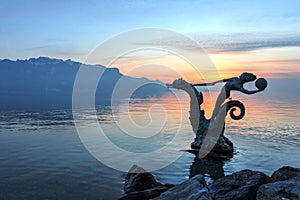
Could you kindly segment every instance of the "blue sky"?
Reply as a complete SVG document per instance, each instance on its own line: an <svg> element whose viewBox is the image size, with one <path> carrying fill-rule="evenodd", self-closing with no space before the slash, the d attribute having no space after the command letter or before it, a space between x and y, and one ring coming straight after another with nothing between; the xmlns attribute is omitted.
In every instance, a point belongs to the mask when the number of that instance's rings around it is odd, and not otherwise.
<svg viewBox="0 0 300 200"><path fill-rule="evenodd" d="M232 52L249 51L268 48L300 47L300 1L295 0L281 1L211 1L207 0L201 1L157 1L151 0L137 1L62 1L56 0L40 1L36 0L20 1L1 1L0 6L0 59L24 59L32 57L45 56L82 61L93 48L106 39L125 31L146 27L154 27L170 29L187 35L200 42L208 51L219 52Z"/></svg>

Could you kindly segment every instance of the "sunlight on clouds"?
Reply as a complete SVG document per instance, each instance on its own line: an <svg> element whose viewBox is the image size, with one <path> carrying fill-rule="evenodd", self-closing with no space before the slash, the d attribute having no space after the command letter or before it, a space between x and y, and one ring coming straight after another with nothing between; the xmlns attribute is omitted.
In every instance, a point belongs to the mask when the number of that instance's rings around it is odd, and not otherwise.
<svg viewBox="0 0 300 200"><path fill-rule="evenodd" d="M245 71L250 71L258 75L262 75L271 78L281 78L277 75L282 74L285 78L286 74L294 75L300 72L299 65L300 67L300 61L299 57L300 51L300 47L287 47L283 48L276 48L262 49L253 51L230 54L224 53L210 53L210 56L220 72L223 78L232 76L237 75Z"/></svg>

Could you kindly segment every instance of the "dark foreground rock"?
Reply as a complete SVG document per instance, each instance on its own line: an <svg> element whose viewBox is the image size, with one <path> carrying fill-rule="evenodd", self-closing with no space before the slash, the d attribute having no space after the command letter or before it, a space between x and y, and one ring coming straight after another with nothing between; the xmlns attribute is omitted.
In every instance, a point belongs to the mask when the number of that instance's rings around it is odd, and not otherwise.
<svg viewBox="0 0 300 200"><path fill-rule="evenodd" d="M284 199L295 200L299 200L300 198L300 176L295 177L289 180L282 181L278 181L271 183L265 184L259 187L259 189L257 193L257 199L260 200L280 200Z"/></svg>
<svg viewBox="0 0 300 200"><path fill-rule="evenodd" d="M143 200L152 199L159 196L160 194L175 186L172 184L167 184L159 186L150 189L142 190L144 191L139 191L131 192L124 196L119 199L120 200Z"/></svg>
<svg viewBox="0 0 300 200"><path fill-rule="evenodd" d="M156 181L155 177L144 169L138 166L134 165L129 171L125 179L124 190L124 192L127 194L119 199L126 200L134 199L137 200L151 199L156 197L170 188L175 186L172 184L162 184Z"/></svg>
<svg viewBox="0 0 300 200"><path fill-rule="evenodd" d="M141 191L153 188L159 186L163 185L162 184L156 181L155 177L144 169L138 166L134 165L135 166L132 166L127 175L125 179L124 190L125 193L127 194L131 192Z"/></svg>
<svg viewBox="0 0 300 200"><path fill-rule="evenodd" d="M269 177L263 173L261 172L249 170L244 170L240 171L224 177L213 182L212 184L208 185L208 188L211 195L213 199L232 200L230 199L241 200L251 200L256 198L256 193L260 185L267 183L271 181Z"/></svg>
<svg viewBox="0 0 300 200"><path fill-rule="evenodd" d="M229 200L233 199L238 200L252 200L256 199L261 200L280 200L285 199L296 200L300 200L300 172L299 168L287 167L283 167L273 173L271 178L259 171L245 170L240 171L215 180L207 186L203 175L196 175L184 182L175 186L171 184L162 184L157 182L152 174L137 166L133 166L126 178L124 192L126 188L127 194L120 199L125 200L140 199L171 200L175 199L202 200Z"/></svg>
<svg viewBox="0 0 300 200"><path fill-rule="evenodd" d="M300 169L287 166L284 166L273 173L271 177L275 182L265 184L259 187L257 194L257 199L260 200L265 200L270 199L279 200L283 199L298 200L300 199Z"/></svg>
<svg viewBox="0 0 300 200"><path fill-rule="evenodd" d="M191 200L195 199L200 200L205 200L210 199L208 191L206 187L206 183L204 178L203 175L197 175L192 178L182 183L177 185L165 192L160 195L159 197L155 198L155 200L161 200L180 199Z"/></svg>

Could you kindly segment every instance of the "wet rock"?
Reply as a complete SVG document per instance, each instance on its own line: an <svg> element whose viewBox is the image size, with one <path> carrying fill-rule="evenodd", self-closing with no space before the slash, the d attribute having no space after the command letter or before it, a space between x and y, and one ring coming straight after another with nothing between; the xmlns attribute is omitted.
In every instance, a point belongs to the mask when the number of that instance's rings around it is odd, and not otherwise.
<svg viewBox="0 0 300 200"><path fill-rule="evenodd" d="M271 177L274 181L281 181L288 180L297 176L300 175L300 168L294 168L289 166L285 166L281 168L274 172Z"/></svg>
<svg viewBox="0 0 300 200"><path fill-rule="evenodd" d="M260 200L280 200L284 199L295 200L299 200L300 198L300 175L298 175L298 176L291 179L282 181L278 181L271 183L265 184L259 187L257 194L257 199Z"/></svg>
<svg viewBox="0 0 300 200"><path fill-rule="evenodd" d="M262 184L269 183L271 180L268 176L261 172L249 170L244 170L237 172L219 179L208 185L208 189L212 198L215 199L229 200L233 199L238 200L251 200L256 198L256 194L258 189Z"/></svg>
<svg viewBox="0 0 300 200"><path fill-rule="evenodd" d="M132 166L127 175L125 179L124 190L125 193L127 194L131 192L147 190L158 186L161 186L162 184L156 181L155 177L144 169L138 166L134 165L135 166Z"/></svg>
<svg viewBox="0 0 300 200"><path fill-rule="evenodd" d="M192 178L182 183L177 185L163 193L154 200L170 200L175 199L196 200L206 200L210 199L208 191L206 187L206 183L204 178L203 175L197 175Z"/></svg>

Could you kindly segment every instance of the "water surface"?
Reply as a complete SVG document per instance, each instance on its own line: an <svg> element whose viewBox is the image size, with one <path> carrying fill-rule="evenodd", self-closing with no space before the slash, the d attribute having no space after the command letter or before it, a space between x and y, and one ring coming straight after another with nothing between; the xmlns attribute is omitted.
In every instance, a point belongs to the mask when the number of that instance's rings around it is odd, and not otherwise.
<svg viewBox="0 0 300 200"><path fill-rule="evenodd" d="M108 167L94 158L86 149L79 138L73 121L71 110L50 110L46 111L1 111L0 116L0 199L115 199L124 194L122 190L125 173ZM236 121L226 118L226 134L234 144L238 153L230 160L223 162L211 162L207 160L198 160L191 154L184 152L180 158L165 168L153 172L158 180L163 183L179 183L198 173L205 174L208 181L245 168L261 171L269 175L275 170L284 165L299 167L300 161L299 151L300 141L300 127L299 98L296 94L282 95L270 85L269 91L255 95L249 96L234 94L233 98L238 99L244 103L246 108L246 115L243 120ZM107 106L97 106L97 119L112 142L127 151L139 153L154 151L170 143L179 127L182 132L186 137L171 147L175 152L179 152L184 147L188 148L194 137L188 119L189 98L186 94L177 92L183 102L181 108L178 101L174 95L165 96L161 98L135 99L130 101L130 118L138 125L142 127L152 123L160 125L161 120L165 122L159 133L151 137L137 138L122 132L117 124L118 120L127 115L126 104L122 101L114 108ZM91 110L85 110L79 121L87 127L95 126L95 122ZM216 94L205 94L205 104L203 108L209 118ZM168 155L161 154L161 161L168 160ZM112 158L118 163L118 157L111 151ZM152 119L149 113L156 114L156 120ZM141 161L147 163L147 157ZM112 116L112 109L117 112ZM141 136L146 133L140 132Z"/></svg>

